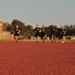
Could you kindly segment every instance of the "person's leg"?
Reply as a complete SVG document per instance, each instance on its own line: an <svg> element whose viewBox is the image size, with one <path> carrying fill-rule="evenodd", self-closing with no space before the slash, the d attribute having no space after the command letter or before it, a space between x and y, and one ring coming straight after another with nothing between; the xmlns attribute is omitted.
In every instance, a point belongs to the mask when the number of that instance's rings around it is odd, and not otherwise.
<svg viewBox="0 0 75 75"><path fill-rule="evenodd" d="M19 38L19 34L16 34L16 42L17 42Z"/></svg>
<svg viewBox="0 0 75 75"><path fill-rule="evenodd" d="M18 38L17 40L17 36L15 36L15 39L17 43Z"/></svg>
<svg viewBox="0 0 75 75"><path fill-rule="evenodd" d="M19 34L17 34L17 40L19 40Z"/></svg>
<svg viewBox="0 0 75 75"><path fill-rule="evenodd" d="M45 40L45 36L43 36L43 44Z"/></svg>
<svg viewBox="0 0 75 75"><path fill-rule="evenodd" d="M38 38L39 40L38 33L35 34L36 40L37 44L38 42Z"/></svg>
<svg viewBox="0 0 75 75"><path fill-rule="evenodd" d="M65 36L63 36L62 39L62 43L66 42L65 41Z"/></svg>
<svg viewBox="0 0 75 75"><path fill-rule="evenodd" d="M19 40L19 36L17 36L17 40Z"/></svg>
<svg viewBox="0 0 75 75"><path fill-rule="evenodd" d="M38 44L39 36L36 36L36 40Z"/></svg>
<svg viewBox="0 0 75 75"><path fill-rule="evenodd" d="M56 42L56 35L54 35L54 42Z"/></svg>
<svg viewBox="0 0 75 75"><path fill-rule="evenodd" d="M52 35L51 42L54 42L54 35Z"/></svg>
<svg viewBox="0 0 75 75"><path fill-rule="evenodd" d="M44 44L45 38L45 33L42 33L42 36L43 38L42 39Z"/></svg>

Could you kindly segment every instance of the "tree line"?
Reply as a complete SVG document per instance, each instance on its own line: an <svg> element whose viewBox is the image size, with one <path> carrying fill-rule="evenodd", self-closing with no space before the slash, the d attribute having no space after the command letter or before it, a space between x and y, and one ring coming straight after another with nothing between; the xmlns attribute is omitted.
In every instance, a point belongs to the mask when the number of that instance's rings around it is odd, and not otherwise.
<svg viewBox="0 0 75 75"><path fill-rule="evenodd" d="M13 34L13 31L16 25L18 25L21 31L20 35L21 34L23 36L30 36L28 35L34 36L35 35L33 26L31 25L24 25L26 24L21 21L16 19L14 19L11 23L11 24L6 22L4 23L3 24L4 27L3 28L4 31L8 31L12 33L10 34ZM66 36L75 36L75 24L73 25L64 25L64 27L66 30L67 31ZM46 26L45 24L46 28L46 31L47 29L46 33L48 37L51 37L51 29L52 25ZM57 30L57 37L61 38L60 37L60 33L61 27L57 27L57 25L53 25L57 28L58 32Z"/></svg>

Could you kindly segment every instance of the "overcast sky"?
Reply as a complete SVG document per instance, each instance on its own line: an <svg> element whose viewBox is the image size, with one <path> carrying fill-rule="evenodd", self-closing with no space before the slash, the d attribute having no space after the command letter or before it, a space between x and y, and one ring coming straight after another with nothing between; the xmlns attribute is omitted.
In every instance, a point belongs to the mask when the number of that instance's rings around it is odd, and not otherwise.
<svg viewBox="0 0 75 75"><path fill-rule="evenodd" d="M38 24L41 26L44 25L48 26L52 24L54 24L58 26L67 24L71 25L69 24L75 24L75 0L0 0L0 20L4 22L8 22L11 23L13 19L17 19L25 23L26 23L26 25L30 24L35 27L37 23Z"/></svg>

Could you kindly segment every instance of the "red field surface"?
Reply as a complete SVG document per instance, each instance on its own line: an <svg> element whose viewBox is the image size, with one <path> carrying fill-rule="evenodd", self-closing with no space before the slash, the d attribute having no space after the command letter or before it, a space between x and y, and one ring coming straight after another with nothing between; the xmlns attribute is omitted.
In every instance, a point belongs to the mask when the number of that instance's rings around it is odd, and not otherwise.
<svg viewBox="0 0 75 75"><path fill-rule="evenodd" d="M75 42L67 42L63 44L59 42L58 43L54 43L46 42L45 43L39 42L40 43L32 42L16 42L18 43L12 42L0 42L0 75L75 75Z"/></svg>

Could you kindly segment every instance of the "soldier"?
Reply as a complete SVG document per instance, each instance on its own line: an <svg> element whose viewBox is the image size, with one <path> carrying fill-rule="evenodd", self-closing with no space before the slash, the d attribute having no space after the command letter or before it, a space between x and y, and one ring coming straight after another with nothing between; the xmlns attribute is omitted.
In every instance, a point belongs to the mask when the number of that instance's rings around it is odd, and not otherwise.
<svg viewBox="0 0 75 75"><path fill-rule="evenodd" d="M52 34L51 42L56 42L56 36L57 28L56 30L55 26L52 26L51 30Z"/></svg>
<svg viewBox="0 0 75 75"><path fill-rule="evenodd" d="M14 29L14 34L16 42L17 42L17 41L19 38L20 30L17 24L16 27Z"/></svg>
<svg viewBox="0 0 75 75"><path fill-rule="evenodd" d="M35 30L35 36L38 43L39 35L39 31L40 29L38 24L37 23Z"/></svg>
<svg viewBox="0 0 75 75"><path fill-rule="evenodd" d="M46 36L46 29L44 25L43 25L41 29L42 37L44 43Z"/></svg>
<svg viewBox="0 0 75 75"><path fill-rule="evenodd" d="M61 33L62 43L66 42L65 41L66 29L65 31L64 27L62 27L60 33Z"/></svg>

